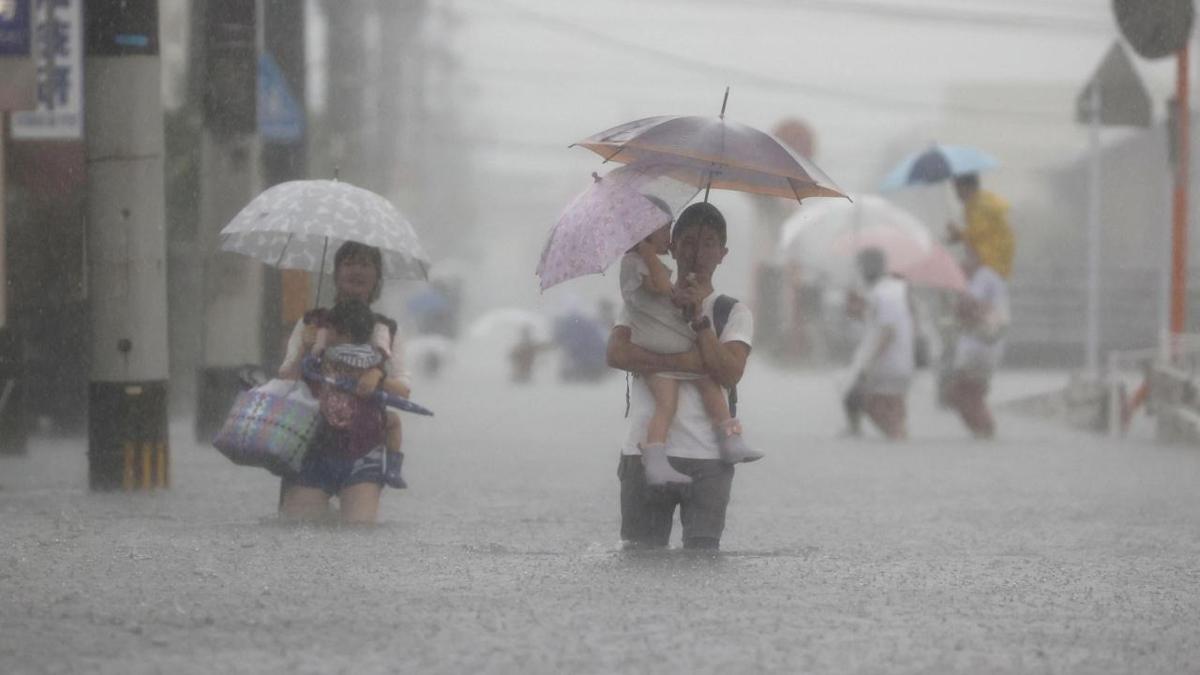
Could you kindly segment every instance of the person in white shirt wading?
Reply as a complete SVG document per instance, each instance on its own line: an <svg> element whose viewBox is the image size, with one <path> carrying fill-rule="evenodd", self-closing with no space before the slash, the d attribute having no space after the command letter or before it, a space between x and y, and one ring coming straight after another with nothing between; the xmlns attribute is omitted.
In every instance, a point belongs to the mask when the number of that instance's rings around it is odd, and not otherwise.
<svg viewBox="0 0 1200 675"><path fill-rule="evenodd" d="M1009 298L1006 281L994 270L983 264L975 251L968 247L964 256L963 268L969 280L967 292L960 297L957 309L960 331L955 347L948 399L974 437L986 439L995 435L995 423L985 399L989 389L992 375L1000 363L1004 349L1004 335L1010 320Z"/></svg>
<svg viewBox="0 0 1200 675"><path fill-rule="evenodd" d="M889 440L907 439L906 412L906 395L915 371L914 350L914 324L908 296L908 285L903 279L886 274L887 264L885 253L877 248L867 248L859 252L857 259L859 270L868 288L866 299L864 335L856 350L846 379L849 389L845 392L843 402L847 418L849 435L860 434L860 419L863 412Z"/></svg>

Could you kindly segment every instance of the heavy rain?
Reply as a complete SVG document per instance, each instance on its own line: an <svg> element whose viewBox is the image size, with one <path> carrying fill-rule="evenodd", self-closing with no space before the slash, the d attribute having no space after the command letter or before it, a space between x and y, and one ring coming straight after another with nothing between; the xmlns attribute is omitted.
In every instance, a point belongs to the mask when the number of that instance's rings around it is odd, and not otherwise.
<svg viewBox="0 0 1200 675"><path fill-rule="evenodd" d="M0 514L0 672L857 673L1200 672L1200 299L1196 269L1195 36L1193 0L608 0L0 0Z"/></svg>

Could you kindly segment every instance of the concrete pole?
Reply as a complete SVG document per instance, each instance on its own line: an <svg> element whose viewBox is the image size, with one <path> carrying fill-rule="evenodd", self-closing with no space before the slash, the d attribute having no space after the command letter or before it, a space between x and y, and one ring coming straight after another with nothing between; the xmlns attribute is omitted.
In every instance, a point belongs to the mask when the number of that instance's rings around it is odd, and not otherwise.
<svg viewBox="0 0 1200 675"><path fill-rule="evenodd" d="M1100 83L1098 79L1093 81L1090 95L1089 128L1089 172L1087 234L1087 273L1086 318L1086 373L1092 377L1099 377L1099 330L1100 239L1101 177L1100 110L1101 100Z"/></svg>
<svg viewBox="0 0 1200 675"><path fill-rule="evenodd" d="M200 146L199 248L205 256L203 271L203 310L202 357L197 380L197 406L194 431L198 440L207 441L214 437L240 390L239 370L246 365L259 365L262 359L263 263L241 255L220 251L219 231L261 191L260 143L252 124L245 125L246 109L206 104L206 115ZM261 2L247 0L254 13L231 18L237 21L252 21L254 25L220 26L224 33L210 42L221 49L220 53L206 53L204 62L209 71L241 74L214 82L214 97L219 100L228 94L245 95L243 78L257 74L257 57L261 43ZM210 22L216 6L210 5L206 16ZM209 24L206 33L217 30Z"/></svg>
<svg viewBox="0 0 1200 675"><path fill-rule="evenodd" d="M163 134L156 0L149 0L128 11L124 3L94 3L87 14L89 41L84 74L87 180L88 279L91 326L88 428L89 485L95 490L164 488L169 484L169 455L167 425L167 320Z"/></svg>
<svg viewBox="0 0 1200 675"><path fill-rule="evenodd" d="M297 102L303 107L306 100L305 30L306 22L306 3L293 0L266 0L264 8L263 35L265 50L273 56ZM268 268L265 272L266 297L270 306L264 313L264 336L268 368L282 361L284 343L297 320L311 307L313 285L309 283L310 273L299 270L282 270L277 273ZM263 186L268 187L285 181L307 178L307 145L309 124L306 116L303 136L297 141L264 143L262 148Z"/></svg>
<svg viewBox="0 0 1200 675"><path fill-rule="evenodd" d="M5 171L6 159L7 112L0 109L0 333L7 327L8 299L6 212L6 175Z"/></svg>

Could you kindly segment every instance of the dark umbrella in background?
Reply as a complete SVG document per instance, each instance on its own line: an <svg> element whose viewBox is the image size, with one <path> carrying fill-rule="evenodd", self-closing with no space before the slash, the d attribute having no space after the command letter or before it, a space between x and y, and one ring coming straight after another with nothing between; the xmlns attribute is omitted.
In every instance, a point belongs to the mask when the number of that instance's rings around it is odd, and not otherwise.
<svg viewBox="0 0 1200 675"><path fill-rule="evenodd" d="M881 189L887 191L912 186L933 184L949 180L955 177L978 173L997 167L998 163L992 156L980 150L966 146L935 144L926 149L908 156L891 171L881 184Z"/></svg>

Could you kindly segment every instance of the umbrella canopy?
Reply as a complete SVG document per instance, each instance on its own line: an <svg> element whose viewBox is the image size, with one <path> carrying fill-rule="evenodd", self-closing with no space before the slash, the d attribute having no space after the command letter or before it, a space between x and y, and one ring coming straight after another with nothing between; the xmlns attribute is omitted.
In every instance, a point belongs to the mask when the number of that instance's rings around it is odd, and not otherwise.
<svg viewBox="0 0 1200 675"><path fill-rule="evenodd" d="M246 205L220 233L222 250L244 254L280 268L318 272L333 268L333 255L344 241L353 241L379 248L383 259L383 277L395 279L427 279L430 264L413 227L389 201L377 194L340 181L322 180L307 180L282 183L267 189Z"/></svg>
<svg viewBox="0 0 1200 675"><path fill-rule="evenodd" d="M925 250L933 240L927 228L909 212L880 196L868 194L860 195L855 194L852 202L839 200L823 200L803 204L782 226L778 251L782 258L798 265L801 273L810 278L820 278L835 285L847 285L857 276L851 258L834 250L834 243L840 237L858 232L879 229L895 230L914 240Z"/></svg>
<svg viewBox="0 0 1200 675"><path fill-rule="evenodd" d="M990 155L980 150L965 146L935 144L930 147L907 157L888 174L881 185L882 190L893 190L909 186L936 183L959 176L981 172L998 166L998 162Z"/></svg>
<svg viewBox="0 0 1200 675"><path fill-rule="evenodd" d="M888 271L903 277L915 284L948 290L961 291L966 289L965 276L952 254L941 244L932 240L923 243L896 229L877 227L844 234L835 240L834 249L838 254L850 258L866 248L877 248L883 251L886 257Z"/></svg>
<svg viewBox="0 0 1200 675"><path fill-rule="evenodd" d="M666 224L696 195L698 188L663 175L670 169L660 166L638 164L621 167L602 177L594 175L594 182L565 209L547 239L536 271L543 291L554 285L583 275L602 272L639 241Z"/></svg>
<svg viewBox="0 0 1200 675"><path fill-rule="evenodd" d="M917 285L958 292L966 292L968 280L959 262L945 246L935 241L926 255L919 260L894 269L896 273Z"/></svg>
<svg viewBox="0 0 1200 675"><path fill-rule="evenodd" d="M889 271L895 272L921 260L928 254L931 248L931 242L922 242L898 230L882 227L873 227L840 235L833 243L833 249L839 256L852 257L866 248L877 248L883 251L886 257Z"/></svg>
<svg viewBox="0 0 1200 675"><path fill-rule="evenodd" d="M657 116L629 122L598 133L575 144L593 151L608 160L624 163L647 162L672 165L669 177L701 188L718 188L802 200L809 197L846 197L843 193L821 169L772 136L749 126L719 117L687 116Z"/></svg>

